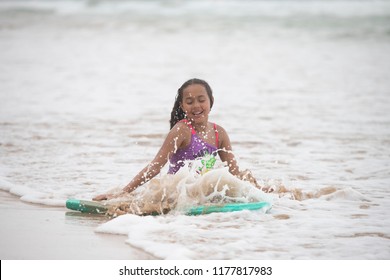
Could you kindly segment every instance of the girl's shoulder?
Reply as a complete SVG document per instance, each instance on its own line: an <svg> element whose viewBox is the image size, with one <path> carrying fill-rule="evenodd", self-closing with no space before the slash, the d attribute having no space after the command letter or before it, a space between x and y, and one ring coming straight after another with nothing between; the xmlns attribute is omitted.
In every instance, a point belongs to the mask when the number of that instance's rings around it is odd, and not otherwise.
<svg viewBox="0 0 390 280"><path fill-rule="evenodd" d="M169 133L169 137L173 140L180 149L189 145L191 141L191 130L185 122L177 122L170 131Z"/></svg>
<svg viewBox="0 0 390 280"><path fill-rule="evenodd" d="M221 126L215 123L216 127L216 130L219 132L217 133L223 134L227 134L226 130Z"/></svg>
<svg viewBox="0 0 390 280"><path fill-rule="evenodd" d="M178 136L186 136L191 135L191 130L185 122L181 121L180 121L176 123L170 131L170 134Z"/></svg>
<svg viewBox="0 0 390 280"><path fill-rule="evenodd" d="M216 129L218 134L218 143L219 141L218 147L220 147L226 145L226 143L230 143L230 140L228 134L225 129L221 126L217 124L214 125L216 125Z"/></svg>
<svg viewBox="0 0 390 280"><path fill-rule="evenodd" d="M171 130L172 131L178 131L182 130L189 129L189 128L186 122L182 121L178 121L173 127Z"/></svg>

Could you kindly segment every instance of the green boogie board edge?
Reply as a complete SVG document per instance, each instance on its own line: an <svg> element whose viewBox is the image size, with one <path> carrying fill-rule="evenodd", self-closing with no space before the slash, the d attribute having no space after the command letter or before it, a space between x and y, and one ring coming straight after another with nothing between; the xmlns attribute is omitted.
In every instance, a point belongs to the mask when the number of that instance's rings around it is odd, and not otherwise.
<svg viewBox="0 0 390 280"><path fill-rule="evenodd" d="M235 203L216 205L208 205L191 207L190 209L186 211L186 215L199 215L212 213L219 212L232 212L246 210L254 210L265 209L265 212L272 207L269 202L251 202L249 203ZM66 207L69 209L82 212L82 213L99 214L104 214L108 211L108 207L101 203L92 201L72 199L68 199L66 202Z"/></svg>
<svg viewBox="0 0 390 280"><path fill-rule="evenodd" d="M101 203L92 201L82 200L72 199L68 199L66 202L66 207L69 209L82 212L82 213L99 214L104 214L108 211L108 207Z"/></svg>
<svg viewBox="0 0 390 280"><path fill-rule="evenodd" d="M252 202L248 203L232 203L228 204L214 205L196 206L191 208L187 211L186 215L197 215L213 213L218 212L233 212L245 210L257 210L265 208L267 211L270 207L271 209L271 204L267 202Z"/></svg>

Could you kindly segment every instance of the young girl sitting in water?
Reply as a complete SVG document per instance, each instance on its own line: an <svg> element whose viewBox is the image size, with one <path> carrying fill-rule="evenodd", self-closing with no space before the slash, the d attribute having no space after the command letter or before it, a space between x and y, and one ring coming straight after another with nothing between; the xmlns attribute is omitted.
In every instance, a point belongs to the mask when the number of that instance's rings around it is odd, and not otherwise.
<svg viewBox="0 0 390 280"><path fill-rule="evenodd" d="M94 200L101 201L124 195L131 192L157 175L169 160L169 174L175 174L180 168L184 166L186 161L193 160L209 155L214 155L218 154L222 162L226 163L231 174L241 179L249 181L258 188L260 188L255 179L249 171L240 171L233 153L230 141L227 133L222 127L208 121L209 114L214 102L212 91L208 83L199 79L191 79L186 82L179 88L171 115L170 126L171 128L163 144L154 159L142 170L133 178L127 186L123 188L123 192L115 195L111 194L104 194L96 196Z"/></svg>

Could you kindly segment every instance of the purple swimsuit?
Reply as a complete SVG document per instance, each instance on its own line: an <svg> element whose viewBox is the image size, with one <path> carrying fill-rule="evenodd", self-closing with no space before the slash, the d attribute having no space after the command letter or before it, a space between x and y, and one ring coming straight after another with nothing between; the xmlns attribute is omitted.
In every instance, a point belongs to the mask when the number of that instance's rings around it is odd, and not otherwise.
<svg viewBox="0 0 390 280"><path fill-rule="evenodd" d="M189 122L188 124L187 120L181 120L184 122L190 127L192 132L191 139L191 143L186 147L178 150L171 156L170 160L170 164L168 172L170 174L175 174L180 168L184 166L186 160L194 160L201 157L205 156L206 154L215 155L218 149L218 132L214 123L214 127L216 136L216 146L210 144L201 139L196 133L196 132Z"/></svg>

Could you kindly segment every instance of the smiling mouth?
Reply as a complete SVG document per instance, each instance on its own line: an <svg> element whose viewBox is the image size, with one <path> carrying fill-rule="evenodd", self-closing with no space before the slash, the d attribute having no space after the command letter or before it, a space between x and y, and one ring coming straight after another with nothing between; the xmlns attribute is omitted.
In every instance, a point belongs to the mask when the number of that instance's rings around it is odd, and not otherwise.
<svg viewBox="0 0 390 280"><path fill-rule="evenodd" d="M199 112L197 112L195 113L194 111L193 115L196 116L201 116L203 113L203 111Z"/></svg>

